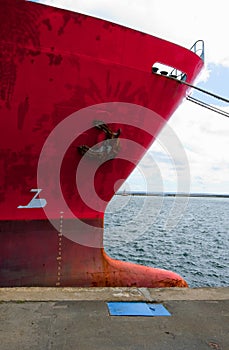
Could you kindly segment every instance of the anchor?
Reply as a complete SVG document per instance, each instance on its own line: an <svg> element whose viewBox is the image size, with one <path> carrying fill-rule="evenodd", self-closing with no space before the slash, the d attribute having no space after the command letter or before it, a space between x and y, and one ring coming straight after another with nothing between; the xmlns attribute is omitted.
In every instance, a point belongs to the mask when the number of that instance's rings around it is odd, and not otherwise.
<svg viewBox="0 0 229 350"><path fill-rule="evenodd" d="M102 131L106 134L106 138L99 147L89 147L88 145L84 145L78 146L78 149L81 155L87 154L86 155L91 158L96 158L100 160L106 160L114 158L117 154L120 149L120 141L119 137L121 133L121 129L119 129L115 132L110 129L107 124L106 125L103 121L95 120L94 122L94 126L98 129Z"/></svg>

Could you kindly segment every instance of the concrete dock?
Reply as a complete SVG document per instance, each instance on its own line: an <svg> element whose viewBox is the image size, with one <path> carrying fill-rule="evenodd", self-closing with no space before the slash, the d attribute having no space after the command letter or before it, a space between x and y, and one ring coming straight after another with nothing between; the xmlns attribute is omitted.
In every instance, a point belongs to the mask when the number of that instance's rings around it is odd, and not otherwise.
<svg viewBox="0 0 229 350"><path fill-rule="evenodd" d="M159 289L137 288L0 288L0 350L44 350L48 349L61 350L111 350L115 349L124 350L149 350L153 349L160 350L207 350L211 349L222 350L229 350L229 287L225 288L201 288L187 289L173 288ZM107 301L145 301L149 303L161 303L170 312L171 316L154 317L132 316L110 316L107 305Z"/></svg>

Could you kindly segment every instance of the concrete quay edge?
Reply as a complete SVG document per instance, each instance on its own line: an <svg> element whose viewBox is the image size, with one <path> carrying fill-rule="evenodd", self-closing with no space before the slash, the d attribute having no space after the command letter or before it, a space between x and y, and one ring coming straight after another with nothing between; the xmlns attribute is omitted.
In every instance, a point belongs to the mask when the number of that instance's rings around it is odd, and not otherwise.
<svg viewBox="0 0 229 350"><path fill-rule="evenodd" d="M125 287L94 287L90 288L68 287L14 287L10 288L0 288L0 302L31 302L38 301L36 302L45 301L148 301L152 302L175 301L210 301L229 300L229 287L220 287L212 288L208 287L198 288L147 288Z"/></svg>

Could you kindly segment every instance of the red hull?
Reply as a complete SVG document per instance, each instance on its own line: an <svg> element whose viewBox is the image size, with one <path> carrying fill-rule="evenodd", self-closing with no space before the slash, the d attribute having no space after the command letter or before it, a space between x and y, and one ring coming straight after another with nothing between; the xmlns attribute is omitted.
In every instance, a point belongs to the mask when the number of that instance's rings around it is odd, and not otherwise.
<svg viewBox="0 0 229 350"><path fill-rule="evenodd" d="M116 261L108 257L102 248L103 218L107 203L135 167L168 119L184 98L187 87L165 77L151 73L151 66L157 61L186 72L187 80L190 84L202 68L203 61L192 52L166 41L91 17L20 0L0 1L0 49L0 122L2 133L0 155L0 221L1 225L0 268L0 286L140 286L155 287L188 285L181 277L172 272ZM89 146L90 150L83 155L81 145ZM103 126L113 133L108 135ZM102 121L95 127L95 120Z"/></svg>

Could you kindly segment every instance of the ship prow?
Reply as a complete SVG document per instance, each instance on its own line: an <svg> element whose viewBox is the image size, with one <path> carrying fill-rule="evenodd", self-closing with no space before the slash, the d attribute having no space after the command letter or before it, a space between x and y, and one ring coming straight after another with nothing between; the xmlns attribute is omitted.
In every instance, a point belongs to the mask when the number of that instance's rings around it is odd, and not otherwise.
<svg viewBox="0 0 229 350"><path fill-rule="evenodd" d="M1 115L0 124L2 131L0 153L0 286L132 286L145 287L188 286L185 280L174 272L132 264L112 259L105 252L103 246L104 214L107 204L141 159L167 121L185 97L188 86L180 84L181 77L191 84L203 66L203 60L193 52L167 41L97 18L23 0L0 0L0 111ZM171 67L172 71L166 75L161 68L155 70L157 64ZM171 73L173 80L167 77Z"/></svg>

